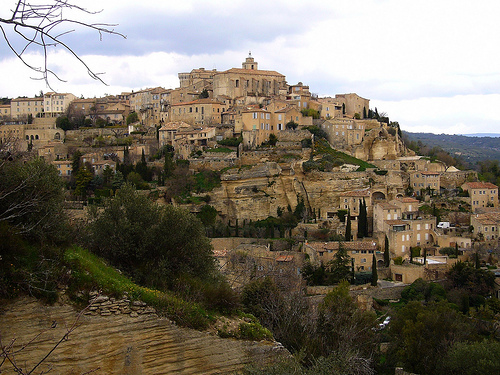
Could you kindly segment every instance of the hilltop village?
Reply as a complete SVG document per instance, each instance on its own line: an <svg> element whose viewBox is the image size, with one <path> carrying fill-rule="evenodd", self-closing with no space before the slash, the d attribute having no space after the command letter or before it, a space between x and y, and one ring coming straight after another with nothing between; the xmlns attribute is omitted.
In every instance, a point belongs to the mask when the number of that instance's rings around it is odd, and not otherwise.
<svg viewBox="0 0 500 375"><path fill-rule="evenodd" d="M261 69L250 53L240 67L224 71L195 69L188 73L179 73L180 87L175 89L154 88L97 98L78 98L72 94L49 92L33 98L18 98L0 106L3 121L0 127L3 149L30 150L54 165L68 184L67 206L74 213L83 208L88 200L97 201L106 189L114 189L126 180L156 196L159 203L182 206L199 216L208 213L207 232L213 238L214 254L239 283L255 274L270 275L300 275L306 261L316 265L325 264L333 258L342 238L352 260L355 273L371 272L376 264L380 276L409 284L419 278L439 280L457 259L466 260L478 254L484 264L493 264L497 260L489 249L496 248L500 223L497 186L477 181L476 172L462 171L438 161L416 155L404 145L398 124L370 108L369 100L352 93L320 98L301 82L290 86L282 73ZM253 260L244 278L239 277L243 267L232 262L235 252L248 254ZM139 173L131 167L140 164L145 172Z"/></svg>

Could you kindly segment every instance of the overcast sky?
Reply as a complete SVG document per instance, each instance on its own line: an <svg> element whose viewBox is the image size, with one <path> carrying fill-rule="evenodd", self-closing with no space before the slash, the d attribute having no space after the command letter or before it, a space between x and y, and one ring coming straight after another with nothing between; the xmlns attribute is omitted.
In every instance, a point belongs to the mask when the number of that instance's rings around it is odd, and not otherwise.
<svg viewBox="0 0 500 375"><path fill-rule="evenodd" d="M267 0L242 1L238 0L163 0L159 1L107 0L72 1L85 4L86 9L103 12L93 15L73 14L81 21L118 24L113 28L128 38L104 34L101 39L97 32L79 28L63 37L95 72L102 72L106 86L91 79L81 64L59 47L50 49L50 65L66 83L51 79L53 90L91 97L159 86L172 89L179 86L178 73L200 68L224 70L240 66L250 51L262 70L276 70L285 75L289 84L303 83L310 86L312 92L324 96L354 92L370 100L370 107L387 113L392 121L398 121L406 131L456 134L479 133L500 133L500 9L500 0L465 1L461 0L327 0L323 1ZM9 52L3 40L0 44L0 97L33 96L41 91L50 91L43 82L29 79L36 76ZM3 0L0 18L7 18L16 1ZM34 64L41 64L35 49L28 49L25 56Z"/></svg>

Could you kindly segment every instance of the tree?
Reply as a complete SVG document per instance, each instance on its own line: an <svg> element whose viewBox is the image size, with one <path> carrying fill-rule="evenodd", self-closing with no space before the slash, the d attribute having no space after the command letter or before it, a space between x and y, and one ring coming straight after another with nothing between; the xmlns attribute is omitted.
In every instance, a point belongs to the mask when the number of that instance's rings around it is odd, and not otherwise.
<svg viewBox="0 0 500 375"><path fill-rule="evenodd" d="M384 263L385 267L389 267L390 263L389 243L389 241L387 235L385 235L384 250Z"/></svg>
<svg viewBox="0 0 500 375"><path fill-rule="evenodd" d="M209 93L207 89L205 89L207 88L203 89L201 93L199 94L198 98L200 99L209 98Z"/></svg>
<svg viewBox="0 0 500 375"><path fill-rule="evenodd" d="M424 305L419 301L411 301L396 312L389 326L389 334L392 338L389 351L389 362L394 364L399 363L403 364L405 370L420 374L437 374L439 365L451 346L456 342L464 341L473 338L473 328L466 317L460 313L451 305L444 301Z"/></svg>
<svg viewBox="0 0 500 375"><path fill-rule="evenodd" d="M298 126L298 124L292 120L285 124L285 128L288 130L295 130Z"/></svg>
<svg viewBox="0 0 500 375"><path fill-rule="evenodd" d="M377 263L375 253L374 253L372 257L372 276L371 285L373 286L377 286L378 277L377 268Z"/></svg>
<svg viewBox="0 0 500 375"><path fill-rule="evenodd" d="M345 237L345 241L350 241L351 239L351 224L350 215L350 211L348 210L346 217L346 226Z"/></svg>
<svg viewBox="0 0 500 375"><path fill-rule="evenodd" d="M353 349L358 355L369 360L371 357L375 348L375 335L373 329L375 325L375 314L361 311L349 294L349 283L345 281L337 286L334 290L326 295L323 301L318 307L318 318L312 334L309 350L315 358L322 356L327 356L333 353L343 355L347 355Z"/></svg>
<svg viewBox="0 0 500 375"><path fill-rule="evenodd" d="M156 287L171 287L183 277L197 278L206 280L215 277L215 265L210 241L205 235L205 230L200 220L183 209L171 206L159 206L127 184L116 192L116 197L105 202L104 210L100 213L96 212L88 228L87 243L90 249L133 277L140 284Z"/></svg>
<svg viewBox="0 0 500 375"><path fill-rule="evenodd" d="M75 195L84 199L87 197L87 191L93 178L92 172L85 166L79 168L77 173L75 177L75 182L76 186L74 191Z"/></svg>
<svg viewBox="0 0 500 375"><path fill-rule="evenodd" d="M100 13L90 11L80 6L73 4L68 0L56 0L45 3L35 4L26 0L18 0L12 10L9 18L0 18L0 29L7 45L17 58L26 66L40 75L50 88L49 76L52 76L62 81L56 72L49 66L48 59L50 48L60 46L72 55L87 69L87 73L94 79L103 82L99 73L94 72L78 54L65 42L63 37L75 30L65 30L61 28L78 26L93 30L99 33L100 37L104 34L118 35L125 38L125 36L115 31L112 24L94 24L81 21L76 18L66 18L66 14L78 12L85 15ZM26 52L33 50L39 52L43 57L43 66L37 66L26 57Z"/></svg>
<svg viewBox="0 0 500 375"><path fill-rule="evenodd" d="M129 114L126 119L126 124L128 125L139 121L139 117L137 113L134 111Z"/></svg>
<svg viewBox="0 0 500 375"><path fill-rule="evenodd" d="M32 238L41 239L55 239L61 236L62 226L65 222L65 217L60 208L64 199L63 190L63 183L55 167L38 158L28 159L14 157L13 161L5 160L0 161L0 223L7 223L12 232Z"/></svg>
<svg viewBox="0 0 500 375"><path fill-rule="evenodd" d="M368 224L367 211L366 204L364 198L362 199L364 200L360 200L359 205L358 227L358 237L360 238L367 237L368 235Z"/></svg>
<svg viewBox="0 0 500 375"><path fill-rule="evenodd" d="M350 273L350 267L351 259L347 252L346 248L342 244L339 240L338 249L331 261L327 263L326 268L329 274L327 278L327 283L330 284L338 283L342 280L348 280Z"/></svg>
<svg viewBox="0 0 500 375"><path fill-rule="evenodd" d="M276 146L276 144L278 140L277 136L273 133L272 132L269 136L269 145L274 146Z"/></svg>

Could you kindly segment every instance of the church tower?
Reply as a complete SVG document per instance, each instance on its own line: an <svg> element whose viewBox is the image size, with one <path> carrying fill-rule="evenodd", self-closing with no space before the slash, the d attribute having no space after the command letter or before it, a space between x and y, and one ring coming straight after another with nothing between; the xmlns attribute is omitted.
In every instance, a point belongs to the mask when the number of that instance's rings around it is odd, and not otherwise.
<svg viewBox="0 0 500 375"><path fill-rule="evenodd" d="M242 67L243 69L252 70L258 70L258 63L254 61L254 59L251 54L251 52L249 52L249 56L246 58L245 62L242 63Z"/></svg>

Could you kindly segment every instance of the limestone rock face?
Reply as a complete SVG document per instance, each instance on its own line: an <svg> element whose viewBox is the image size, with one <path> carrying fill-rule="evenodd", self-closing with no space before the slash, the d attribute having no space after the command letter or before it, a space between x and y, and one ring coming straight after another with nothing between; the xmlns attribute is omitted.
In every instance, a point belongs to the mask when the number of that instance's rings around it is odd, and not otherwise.
<svg viewBox="0 0 500 375"><path fill-rule="evenodd" d="M82 315L78 321L77 327L34 373L51 370L53 374L82 374L98 368L95 374L224 374L233 373L251 362L264 363L274 359L278 355L286 352L278 343L256 342L220 338L207 333L178 327L167 319L158 317L153 314L135 317L125 314L106 316ZM74 323L78 313L74 308L68 305L45 306L33 299L24 298L3 307L0 313L0 333L3 345L7 345L15 339L14 347L18 349L23 345L33 340L27 347L14 356L18 365L25 369L32 369L53 347L64 335L69 327ZM4 364L2 368L7 374L10 365Z"/></svg>

